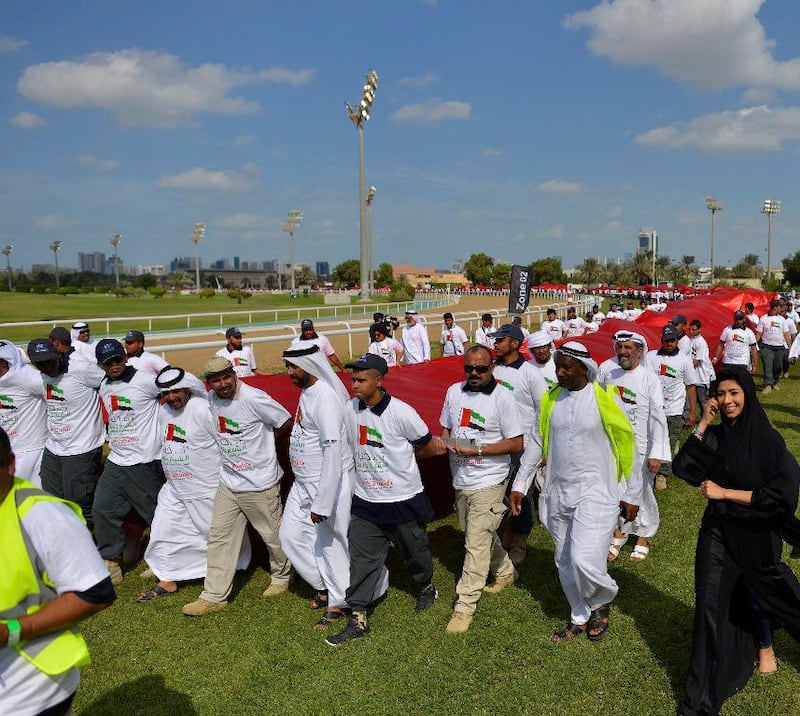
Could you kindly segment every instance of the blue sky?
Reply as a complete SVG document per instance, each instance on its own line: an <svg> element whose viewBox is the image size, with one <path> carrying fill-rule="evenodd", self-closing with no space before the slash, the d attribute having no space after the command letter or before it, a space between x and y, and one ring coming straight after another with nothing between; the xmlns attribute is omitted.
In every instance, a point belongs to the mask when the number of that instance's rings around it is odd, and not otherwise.
<svg viewBox="0 0 800 716"><path fill-rule="evenodd" d="M380 83L365 135L367 183L378 187L373 209L376 260L442 267L482 250L499 260L520 263L555 254L569 267L587 256L622 257L634 249L638 226L653 226L659 233L662 252L676 258L688 253L708 265L710 220L703 198L712 193L726 208L716 216L716 264L724 264L752 251L766 259L766 218L759 212L765 198L782 199L782 213L773 219L772 263L800 248L800 195L797 171L800 119L800 3L783 0L605 0L326 2L124 0L4 0L0 15L0 244L14 243L13 266L52 262L51 241L62 240L61 266L76 266L78 251L113 251L107 242L117 231L124 235L119 254L126 264L164 263L195 250L188 240L196 220L208 225L199 253L206 262L225 256L289 260L288 237L280 230L288 209L302 209L306 220L297 234L297 261L335 263L358 256L358 134L346 116L344 101L358 102L365 72L376 69Z"/></svg>

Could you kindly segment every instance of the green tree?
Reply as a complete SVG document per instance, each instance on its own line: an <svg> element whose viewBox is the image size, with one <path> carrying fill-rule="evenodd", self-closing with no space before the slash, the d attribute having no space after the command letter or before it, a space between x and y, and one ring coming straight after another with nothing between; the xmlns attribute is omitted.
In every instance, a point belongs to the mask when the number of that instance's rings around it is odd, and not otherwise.
<svg viewBox="0 0 800 716"><path fill-rule="evenodd" d="M797 251L793 256L787 257L782 260L784 271L784 280L791 286L800 286L800 251Z"/></svg>
<svg viewBox="0 0 800 716"><path fill-rule="evenodd" d="M156 276L149 273L145 273L138 277L137 283L141 288L148 289L156 286L158 282Z"/></svg>
<svg viewBox="0 0 800 716"><path fill-rule="evenodd" d="M393 269L391 264L384 262L379 265L377 270L374 275L374 283L375 287L380 288L391 286L394 280Z"/></svg>
<svg viewBox="0 0 800 716"><path fill-rule="evenodd" d="M509 285L510 281L512 267L511 264L501 262L495 264L492 269L492 280L491 284L493 287L500 288Z"/></svg>
<svg viewBox="0 0 800 716"><path fill-rule="evenodd" d="M389 300L395 302L403 302L412 300L415 294L415 290L404 275L403 275L391 284L391 288Z"/></svg>
<svg viewBox="0 0 800 716"><path fill-rule="evenodd" d="M565 277L562 268L561 260L552 257L535 260L530 266L532 273L532 284L535 285L543 283L565 283Z"/></svg>
<svg viewBox="0 0 800 716"><path fill-rule="evenodd" d="M347 288L352 288L360 284L360 262L356 259L351 259L341 263L333 268L332 277L334 283Z"/></svg>
<svg viewBox="0 0 800 716"><path fill-rule="evenodd" d="M483 252L471 255L464 265L464 272L466 277L472 284L488 286L492 285L492 272L494 264L494 260L486 254Z"/></svg>
<svg viewBox="0 0 800 716"><path fill-rule="evenodd" d="M731 273L733 277L742 278L758 278L763 274L764 270L760 263L760 257L756 254L746 254L731 269Z"/></svg>
<svg viewBox="0 0 800 716"><path fill-rule="evenodd" d="M587 286L587 287L601 283L604 279L605 275L605 268L596 257L589 257L576 267L577 276L581 282Z"/></svg>
<svg viewBox="0 0 800 716"><path fill-rule="evenodd" d="M148 293L157 299L162 298L167 292L166 288L155 286L149 286L147 289Z"/></svg>
<svg viewBox="0 0 800 716"><path fill-rule="evenodd" d="M198 295L201 298L205 298L212 299L217 294L213 288L202 288Z"/></svg>

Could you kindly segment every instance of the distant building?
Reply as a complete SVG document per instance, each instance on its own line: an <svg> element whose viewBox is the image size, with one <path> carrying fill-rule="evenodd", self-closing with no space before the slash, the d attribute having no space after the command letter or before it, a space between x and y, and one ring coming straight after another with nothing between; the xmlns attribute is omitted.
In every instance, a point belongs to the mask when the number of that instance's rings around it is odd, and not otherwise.
<svg viewBox="0 0 800 716"><path fill-rule="evenodd" d="M133 276L141 276L146 274L150 274L157 277L161 277L167 274L166 266L162 264L155 265L142 265L132 266L128 268L128 273Z"/></svg>
<svg viewBox="0 0 800 716"><path fill-rule="evenodd" d="M195 271L195 256L189 257L175 257L170 263L169 268L171 274L178 271ZM202 269L203 267L202 259L199 259L199 268Z"/></svg>
<svg viewBox="0 0 800 716"><path fill-rule="evenodd" d="M325 280L329 279L330 275L330 267L328 261L316 261L316 273L319 278Z"/></svg>
<svg viewBox="0 0 800 716"><path fill-rule="evenodd" d="M31 264L31 273L47 273L51 274L55 273L55 268L54 264L37 264ZM61 268L60 271L64 271Z"/></svg>
<svg viewBox="0 0 800 716"><path fill-rule="evenodd" d="M221 258L214 261L210 266L211 269L220 270L227 270L231 268L231 264L229 259L225 258Z"/></svg>
<svg viewBox="0 0 800 716"><path fill-rule="evenodd" d="M106 255L102 252L84 253L78 252L78 270L81 272L89 272L102 274L106 272Z"/></svg>
<svg viewBox="0 0 800 716"><path fill-rule="evenodd" d="M450 284L452 288L463 286L469 284L463 273L446 273L440 272L432 267L417 267L407 264L394 264L392 266L394 279L399 279L402 275L414 287L422 286L422 287L434 284Z"/></svg>
<svg viewBox="0 0 800 716"><path fill-rule="evenodd" d="M240 263L240 257L238 256L234 256L233 259L233 269L238 271L241 268Z"/></svg>
<svg viewBox="0 0 800 716"><path fill-rule="evenodd" d="M657 232L651 227L642 228L640 227L638 232L636 254L643 252L652 252L657 254L658 250L658 239Z"/></svg>

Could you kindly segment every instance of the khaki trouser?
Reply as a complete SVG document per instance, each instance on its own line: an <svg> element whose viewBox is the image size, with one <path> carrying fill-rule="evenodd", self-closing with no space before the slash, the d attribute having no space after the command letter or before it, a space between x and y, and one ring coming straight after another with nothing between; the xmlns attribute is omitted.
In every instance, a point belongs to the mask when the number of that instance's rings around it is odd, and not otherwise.
<svg viewBox="0 0 800 716"><path fill-rule="evenodd" d="M503 501L505 493L505 481L496 485L478 490L456 490L456 508L461 529L465 532L465 555L461 577L456 585L457 601L455 605L455 611L473 615L490 571L496 579L513 576L514 568L496 532L507 509Z"/></svg>
<svg viewBox="0 0 800 716"><path fill-rule="evenodd" d="M273 585L288 584L291 573L291 566L280 546L278 535L282 511L279 484L263 491L247 492L232 492L225 484L220 484L215 499L213 516L208 539L208 566L201 599L215 603L226 602L229 596L247 522L249 521L263 539L269 551L270 567Z"/></svg>

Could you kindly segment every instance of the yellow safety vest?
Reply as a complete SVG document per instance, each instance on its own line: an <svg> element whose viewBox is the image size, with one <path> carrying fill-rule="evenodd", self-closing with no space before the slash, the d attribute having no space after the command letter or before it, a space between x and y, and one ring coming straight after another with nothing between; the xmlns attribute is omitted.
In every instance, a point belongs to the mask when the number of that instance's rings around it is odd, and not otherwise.
<svg viewBox="0 0 800 716"><path fill-rule="evenodd" d="M26 514L38 502L61 502L72 509L83 522L80 508L73 503L51 496L22 479L14 477L14 483L9 493L0 505L0 553L0 620L7 621L34 613L58 596L54 585L38 563L37 554L28 536L22 528L21 523ZM76 626L23 641L13 647L22 657L46 674L55 676L90 662L88 647Z"/></svg>
<svg viewBox="0 0 800 716"><path fill-rule="evenodd" d="M635 450L635 442L633 430L627 417L617 404L614 396L616 391L613 386L605 387L595 381L591 384L594 389L600 414L604 429L608 437L616 462L618 483L623 477L629 477L632 473ZM551 388L542 398L539 422L539 428L543 444L542 448L544 457L548 456L550 418L555 402L563 389L557 385Z"/></svg>

